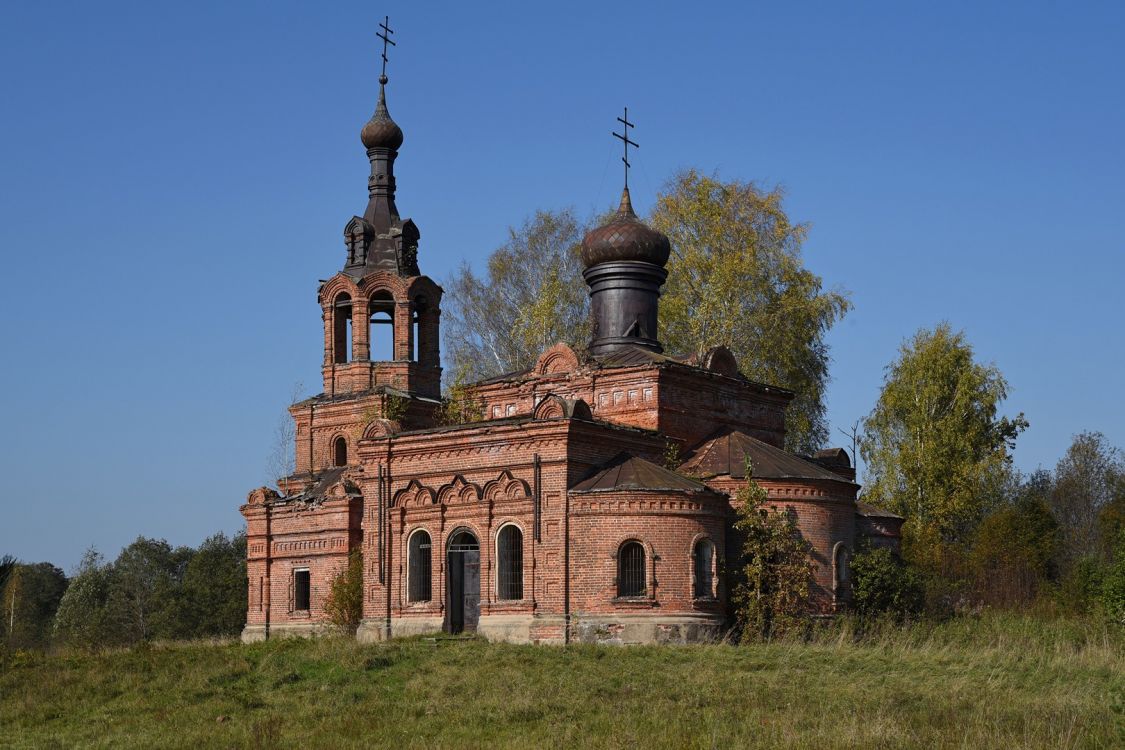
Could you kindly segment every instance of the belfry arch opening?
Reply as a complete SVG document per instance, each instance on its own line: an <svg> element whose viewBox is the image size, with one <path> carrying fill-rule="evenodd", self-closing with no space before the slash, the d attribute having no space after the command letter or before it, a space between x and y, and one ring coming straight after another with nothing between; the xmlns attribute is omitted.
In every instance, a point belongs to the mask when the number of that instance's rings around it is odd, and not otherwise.
<svg viewBox="0 0 1125 750"><path fill-rule="evenodd" d="M353 333L352 324L352 298L346 293L340 293L333 302L333 354L333 361L338 364L346 363L351 361L352 355Z"/></svg>
<svg viewBox="0 0 1125 750"><path fill-rule="evenodd" d="M370 326L369 333L370 361L393 361L395 357L395 323L394 319L395 303L390 293L386 291L379 291L372 295L369 304L369 312Z"/></svg>
<svg viewBox="0 0 1125 750"><path fill-rule="evenodd" d="M419 362L425 359L430 343L427 337L427 328L426 324L432 312L428 299L424 296L420 295L414 298L412 306L412 360Z"/></svg>

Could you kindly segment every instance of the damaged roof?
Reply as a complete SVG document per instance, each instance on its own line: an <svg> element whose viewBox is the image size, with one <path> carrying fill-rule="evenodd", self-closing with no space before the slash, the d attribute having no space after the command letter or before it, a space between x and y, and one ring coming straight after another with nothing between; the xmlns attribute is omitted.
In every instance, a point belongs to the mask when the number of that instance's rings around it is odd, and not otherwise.
<svg viewBox="0 0 1125 750"><path fill-rule="evenodd" d="M753 477L763 479L812 479L848 482L845 478L818 465L739 431L728 431L706 441L692 453L691 457L679 467L679 471L693 476L710 477L725 475L740 479L746 477L746 462L750 461Z"/></svg>
<svg viewBox="0 0 1125 750"><path fill-rule="evenodd" d="M856 514L863 517L874 518L887 518L891 519L904 520L903 517L865 502L857 500L856 505Z"/></svg>
<svg viewBox="0 0 1125 750"><path fill-rule="evenodd" d="M280 498L285 502L296 500L302 500L306 501L317 500L327 497L330 489L344 478L345 473L350 467L333 467L314 476L311 484L300 493ZM359 495L359 490L350 481L345 479L345 488L349 495Z"/></svg>
<svg viewBox="0 0 1125 750"><path fill-rule="evenodd" d="M592 475L572 487L570 491L578 493L640 490L645 491L708 491L709 487L651 462L623 452L596 469Z"/></svg>

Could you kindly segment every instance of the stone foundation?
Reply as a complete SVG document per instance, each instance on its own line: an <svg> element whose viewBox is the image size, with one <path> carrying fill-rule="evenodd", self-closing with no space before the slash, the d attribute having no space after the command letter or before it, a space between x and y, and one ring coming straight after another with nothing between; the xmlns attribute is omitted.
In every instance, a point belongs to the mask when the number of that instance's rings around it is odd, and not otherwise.
<svg viewBox="0 0 1125 750"><path fill-rule="evenodd" d="M241 642L246 643L253 643L263 641L269 638L304 637L313 637L327 635L333 632L332 626L324 623L282 623L269 626L259 625L246 625L241 634Z"/></svg>
<svg viewBox="0 0 1125 750"><path fill-rule="evenodd" d="M716 615L684 615L619 614L615 615L576 615L572 624L573 642L610 645L711 643L718 641L725 631L725 619Z"/></svg>

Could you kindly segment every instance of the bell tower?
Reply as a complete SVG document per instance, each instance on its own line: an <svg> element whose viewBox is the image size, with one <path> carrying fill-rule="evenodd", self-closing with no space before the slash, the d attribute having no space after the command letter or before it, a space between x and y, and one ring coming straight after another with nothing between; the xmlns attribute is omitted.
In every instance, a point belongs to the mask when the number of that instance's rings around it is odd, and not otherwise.
<svg viewBox="0 0 1125 750"><path fill-rule="evenodd" d="M383 386L425 398L439 398L441 377L439 331L441 287L419 272L417 255L420 233L413 220L401 218L395 201L396 189L394 165L405 134L390 116L386 100L386 46L390 42L387 28L384 38L383 69L376 109L359 134L371 166L368 182L368 202L362 216L353 216L344 227L345 258L342 270L321 285L318 293L324 324L323 392L329 396L368 391Z"/></svg>

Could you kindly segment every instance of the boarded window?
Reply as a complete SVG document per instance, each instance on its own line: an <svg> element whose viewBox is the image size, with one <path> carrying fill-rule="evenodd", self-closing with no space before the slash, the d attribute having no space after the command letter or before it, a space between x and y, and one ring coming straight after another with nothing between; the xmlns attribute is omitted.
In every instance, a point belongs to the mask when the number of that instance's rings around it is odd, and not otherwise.
<svg viewBox="0 0 1125 750"><path fill-rule="evenodd" d="M294 571L294 609L298 611L308 611L310 607L311 594L310 573L308 569L304 569Z"/></svg>
<svg viewBox="0 0 1125 750"><path fill-rule="evenodd" d="M431 577L431 539L428 533L424 531L418 531L411 536L409 544L408 591L408 600L412 602L430 601L432 596Z"/></svg>
<svg viewBox="0 0 1125 750"><path fill-rule="evenodd" d="M334 465L338 467L346 466L348 463L348 456L347 443L345 438L341 436L334 441Z"/></svg>
<svg viewBox="0 0 1125 750"><path fill-rule="evenodd" d="M708 539L701 539L696 542L693 552L694 580L694 598L708 598L713 597L713 576L714 546Z"/></svg>
<svg viewBox="0 0 1125 750"><path fill-rule="evenodd" d="M631 597L644 596L646 592L645 552L643 546L638 542L632 541L624 544L619 551L618 578L618 597Z"/></svg>
<svg viewBox="0 0 1125 750"><path fill-rule="evenodd" d="M519 600L523 598L522 577L522 546L523 542L521 530L517 526L509 525L502 528L498 536L498 598L502 600Z"/></svg>

